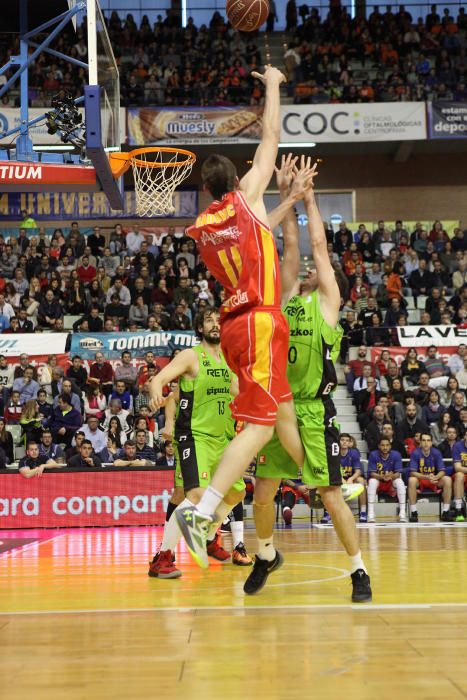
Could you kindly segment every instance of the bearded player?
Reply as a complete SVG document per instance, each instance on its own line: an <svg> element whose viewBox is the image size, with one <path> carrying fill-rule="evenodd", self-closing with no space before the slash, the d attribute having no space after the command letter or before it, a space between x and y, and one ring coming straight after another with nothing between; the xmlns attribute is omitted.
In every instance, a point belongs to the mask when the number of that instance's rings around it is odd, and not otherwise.
<svg viewBox="0 0 467 700"><path fill-rule="evenodd" d="M330 513L335 530L349 557L350 564L353 602L364 602L372 599L370 580L361 556L354 519L342 496L341 483L339 432L335 407L329 395L338 384L334 363L338 355L343 332L338 322L341 296L335 273L330 261L324 228L311 187L304 196L311 247L316 270L310 271L305 282L299 282L300 256L298 241L298 228L293 210L284 218L284 257L281 270L282 276L284 312L290 328L287 374L293 394L299 428L305 451L302 479L303 483L316 485L326 510ZM275 518L274 498L281 479L297 479L300 469L279 443L279 438L275 435L258 455L254 504L254 515L258 541L258 552L253 569L244 586L244 591L249 594L255 594L265 585L268 575L279 566L272 567L272 563L278 560L282 564L282 556L273 546L273 530ZM282 199L286 199L296 159L283 158L281 169L276 172ZM302 158L301 168L310 168L310 160Z"/></svg>

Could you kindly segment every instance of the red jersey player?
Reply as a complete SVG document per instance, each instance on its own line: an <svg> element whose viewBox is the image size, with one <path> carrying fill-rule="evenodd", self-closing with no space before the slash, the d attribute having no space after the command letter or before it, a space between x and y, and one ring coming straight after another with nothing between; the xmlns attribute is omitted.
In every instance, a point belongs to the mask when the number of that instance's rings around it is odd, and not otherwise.
<svg viewBox="0 0 467 700"><path fill-rule="evenodd" d="M288 324L281 311L281 293L279 264L275 243L262 196L274 172L280 132L280 102L279 87L285 76L275 68L267 66L264 75L252 74L264 82L266 89L262 139L248 173L239 182L233 162L223 156L213 154L202 166L203 186L215 199L188 230L188 235L196 240L201 257L211 272L226 290L226 299L221 309L221 346L228 364L238 377L239 392L232 405L233 416L247 425L227 447L209 486L196 507L189 507L177 512L177 519L191 554L200 566L207 567L206 538L210 523L214 527L221 514L217 509L224 495L245 470L262 447L272 437L274 426L282 443L297 464L303 465L304 453L297 426L292 397L286 376L288 344ZM313 169L303 169L297 175L289 197L273 214L274 224L278 223L292 205L302 198L315 173ZM272 560L271 567L277 568L282 561ZM160 397L152 394L156 406Z"/></svg>

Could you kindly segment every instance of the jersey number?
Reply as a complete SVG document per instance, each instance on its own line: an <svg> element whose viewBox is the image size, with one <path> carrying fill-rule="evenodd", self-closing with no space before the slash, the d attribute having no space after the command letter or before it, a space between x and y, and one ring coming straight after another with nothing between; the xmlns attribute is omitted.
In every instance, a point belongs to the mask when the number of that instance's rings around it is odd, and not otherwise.
<svg viewBox="0 0 467 700"><path fill-rule="evenodd" d="M225 404L223 401L219 401L217 402L218 406L218 414L220 415L224 415L225 413Z"/></svg>
<svg viewBox="0 0 467 700"><path fill-rule="evenodd" d="M297 359L297 351L296 347L292 346L290 346L288 353L288 360L289 364L295 364L295 363Z"/></svg>
<svg viewBox="0 0 467 700"><path fill-rule="evenodd" d="M322 392L323 397L324 396L327 395L331 392L334 385L333 383L328 383L324 388Z"/></svg>

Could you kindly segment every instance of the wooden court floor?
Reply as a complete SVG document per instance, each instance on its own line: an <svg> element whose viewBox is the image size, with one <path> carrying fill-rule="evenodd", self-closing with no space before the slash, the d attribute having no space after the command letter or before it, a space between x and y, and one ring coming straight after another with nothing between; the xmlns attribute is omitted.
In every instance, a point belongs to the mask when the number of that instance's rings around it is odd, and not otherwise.
<svg viewBox="0 0 467 700"><path fill-rule="evenodd" d="M286 565L272 577L260 595L246 598L241 588L249 570L214 563L207 573L195 568L183 547L177 551L177 563L183 571L182 579L165 581L147 578L147 562L161 540L162 528L124 528L42 531L0 531L0 696L1 700L181 698L243 700L247 698L341 700L393 699L448 700L467 699L467 524L403 526L364 526L359 529L365 559L373 580L374 599L371 605L351 606L347 561L331 528L303 526L277 531L276 542L286 558ZM247 545L254 550L254 532L248 529Z"/></svg>

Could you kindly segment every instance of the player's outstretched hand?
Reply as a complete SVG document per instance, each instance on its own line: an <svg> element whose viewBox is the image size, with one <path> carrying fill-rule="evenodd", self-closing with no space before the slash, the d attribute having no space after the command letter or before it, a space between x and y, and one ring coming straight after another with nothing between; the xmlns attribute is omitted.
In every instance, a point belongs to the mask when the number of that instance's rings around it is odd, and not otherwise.
<svg viewBox="0 0 467 700"><path fill-rule="evenodd" d="M294 169L294 177L290 193L297 201L304 198L307 193L312 193L314 180L318 173L318 160L311 166L311 157L300 156L300 169L295 164Z"/></svg>
<svg viewBox="0 0 467 700"><path fill-rule="evenodd" d="M278 69L269 64L265 64L265 70L263 74L258 73L257 71L252 71L251 76L259 80L264 84L275 82L279 83L286 82L286 79L283 73Z"/></svg>
<svg viewBox="0 0 467 700"><path fill-rule="evenodd" d="M279 190L288 193L294 177L294 171L298 157L290 153L286 156L282 155L280 167L279 168L275 167L277 185Z"/></svg>

